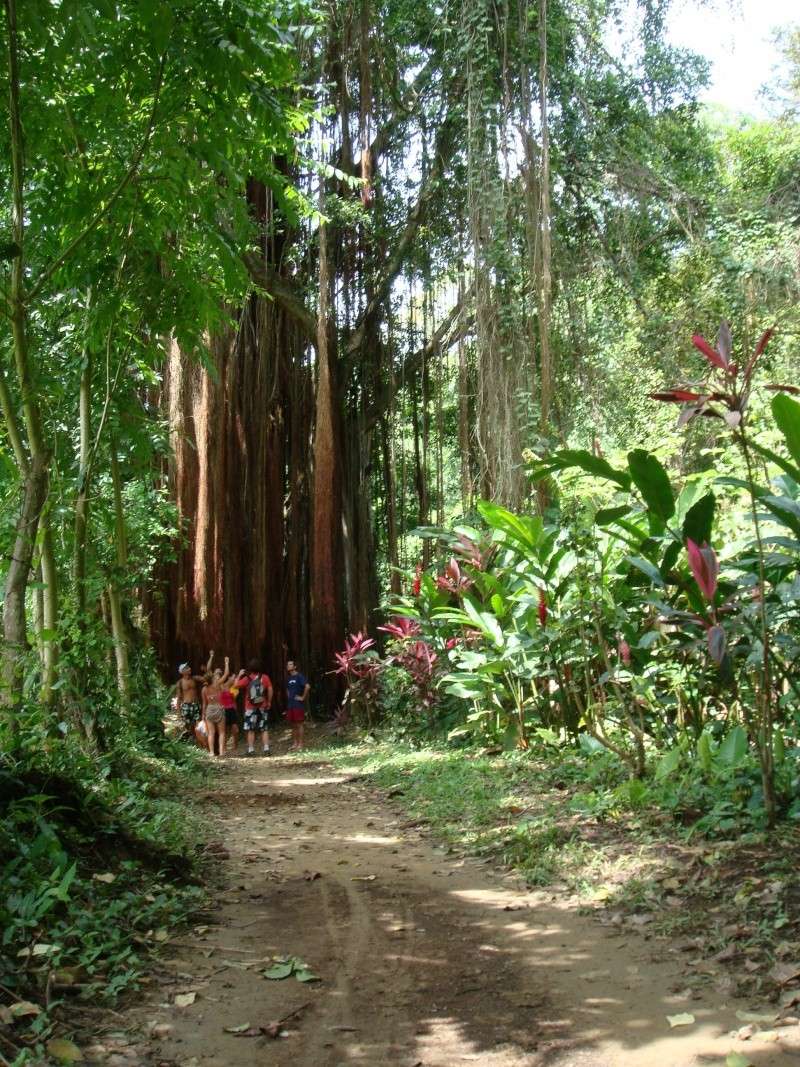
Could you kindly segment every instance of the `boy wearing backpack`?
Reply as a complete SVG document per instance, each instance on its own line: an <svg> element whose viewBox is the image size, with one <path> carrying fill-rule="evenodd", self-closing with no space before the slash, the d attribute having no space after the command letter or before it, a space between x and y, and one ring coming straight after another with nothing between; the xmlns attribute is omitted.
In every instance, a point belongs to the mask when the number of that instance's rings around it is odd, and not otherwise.
<svg viewBox="0 0 800 1067"><path fill-rule="evenodd" d="M270 756L268 717L272 702L273 690L269 676L261 672L258 660L250 660L247 672L242 671L234 684L239 688L245 687L245 706L244 725L247 741L247 756L254 756L255 732L261 732L263 755Z"/></svg>

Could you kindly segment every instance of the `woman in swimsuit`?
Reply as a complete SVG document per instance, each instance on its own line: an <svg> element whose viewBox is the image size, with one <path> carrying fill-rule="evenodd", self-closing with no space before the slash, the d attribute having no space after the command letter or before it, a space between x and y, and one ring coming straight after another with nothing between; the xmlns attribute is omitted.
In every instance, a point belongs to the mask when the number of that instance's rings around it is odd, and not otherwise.
<svg viewBox="0 0 800 1067"><path fill-rule="evenodd" d="M234 677L229 670L229 660L226 656L224 670L219 668L214 670L211 681L205 691L205 719L207 730L208 751L214 756L215 740L218 733L219 743L218 753L220 758L225 754L226 738L226 713L221 701L222 690L231 685Z"/></svg>

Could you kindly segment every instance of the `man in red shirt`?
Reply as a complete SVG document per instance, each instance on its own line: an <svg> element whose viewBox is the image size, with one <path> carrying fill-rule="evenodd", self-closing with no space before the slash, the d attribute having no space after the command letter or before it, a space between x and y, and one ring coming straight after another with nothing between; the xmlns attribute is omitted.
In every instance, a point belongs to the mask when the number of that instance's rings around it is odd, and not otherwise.
<svg viewBox="0 0 800 1067"><path fill-rule="evenodd" d="M272 703L273 689L269 676L261 672L259 661L255 659L249 662L247 672L242 671L234 684L240 688L245 687L245 706L244 725L247 741L247 756L254 756L255 734L261 732L263 755L270 756L268 721L269 711Z"/></svg>

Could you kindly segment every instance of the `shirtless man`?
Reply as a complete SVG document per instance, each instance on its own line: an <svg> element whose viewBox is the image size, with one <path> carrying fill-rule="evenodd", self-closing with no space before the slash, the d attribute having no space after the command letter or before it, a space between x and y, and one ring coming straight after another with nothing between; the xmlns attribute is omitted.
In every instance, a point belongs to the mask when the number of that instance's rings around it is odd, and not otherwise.
<svg viewBox="0 0 800 1067"><path fill-rule="evenodd" d="M195 727L202 716L201 698L199 686L206 681L205 676L193 676L190 663L182 663L179 668L180 677L175 687L174 693L183 723L186 738L192 739ZM210 672L214 654L212 650L205 668L206 675Z"/></svg>

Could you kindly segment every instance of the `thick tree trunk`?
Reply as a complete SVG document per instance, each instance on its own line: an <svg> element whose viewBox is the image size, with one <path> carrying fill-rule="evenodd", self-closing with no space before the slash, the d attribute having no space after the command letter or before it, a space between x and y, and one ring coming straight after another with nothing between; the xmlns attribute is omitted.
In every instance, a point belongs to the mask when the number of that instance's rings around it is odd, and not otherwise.
<svg viewBox="0 0 800 1067"><path fill-rule="evenodd" d="M324 223L320 228L318 337L317 342L318 377L316 399L314 448L314 478L312 502L312 533L310 574L311 598L311 640L317 684L329 709L335 700L336 688L329 675L334 663L334 655L344 639L342 611L341 580L343 558L341 538L342 505L340 476L342 460L336 380L335 334L332 328L330 308L330 281L327 232Z"/></svg>

